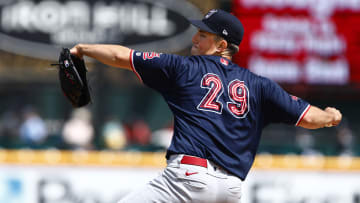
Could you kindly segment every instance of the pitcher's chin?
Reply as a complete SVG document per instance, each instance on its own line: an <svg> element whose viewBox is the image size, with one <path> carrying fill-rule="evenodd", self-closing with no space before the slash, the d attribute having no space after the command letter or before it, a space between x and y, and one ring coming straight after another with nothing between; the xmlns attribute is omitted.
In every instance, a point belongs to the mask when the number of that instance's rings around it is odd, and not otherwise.
<svg viewBox="0 0 360 203"><path fill-rule="evenodd" d="M192 46L191 49L191 55L199 55L198 50L196 47Z"/></svg>

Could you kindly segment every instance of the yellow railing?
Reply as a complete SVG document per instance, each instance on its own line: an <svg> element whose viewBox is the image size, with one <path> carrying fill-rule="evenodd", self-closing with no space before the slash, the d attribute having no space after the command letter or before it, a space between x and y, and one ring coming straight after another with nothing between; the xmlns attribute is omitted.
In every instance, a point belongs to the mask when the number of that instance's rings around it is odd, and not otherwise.
<svg viewBox="0 0 360 203"><path fill-rule="evenodd" d="M165 157L164 159L165 153L154 153L132 152L120 152L98 151L69 151L47 150L42 151L34 150L0 150L0 163L7 164L15 164L38 165L68 165L91 166L124 166L147 167L164 167L166 164Z"/></svg>
<svg viewBox="0 0 360 203"><path fill-rule="evenodd" d="M271 169L294 170L326 170L349 171L360 171L360 157L341 156L337 157L315 156L307 156L285 155L258 155L256 159L253 167L259 169Z"/></svg>
<svg viewBox="0 0 360 203"><path fill-rule="evenodd" d="M93 151L69 151L47 150L42 151L34 150L0 150L0 164L30 165L63 166L63 165L80 166L122 167L150 167L161 168L166 166L165 153L125 152ZM252 168L263 170L269 169L292 170L328 170L351 171L360 171L360 158L356 157L332 157L314 156L278 155L258 155Z"/></svg>

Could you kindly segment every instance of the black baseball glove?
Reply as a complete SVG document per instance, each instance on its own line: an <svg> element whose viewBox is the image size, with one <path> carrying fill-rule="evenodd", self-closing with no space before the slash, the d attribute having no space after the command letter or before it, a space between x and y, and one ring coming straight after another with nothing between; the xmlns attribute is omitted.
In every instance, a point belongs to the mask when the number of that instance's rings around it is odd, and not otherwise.
<svg viewBox="0 0 360 203"><path fill-rule="evenodd" d="M59 66L59 77L61 88L64 94L71 103L73 107L78 108L86 105L91 102L91 99L87 80L86 75L87 70L83 59L71 54L69 48L63 48L60 54L59 59L59 64L51 64Z"/></svg>

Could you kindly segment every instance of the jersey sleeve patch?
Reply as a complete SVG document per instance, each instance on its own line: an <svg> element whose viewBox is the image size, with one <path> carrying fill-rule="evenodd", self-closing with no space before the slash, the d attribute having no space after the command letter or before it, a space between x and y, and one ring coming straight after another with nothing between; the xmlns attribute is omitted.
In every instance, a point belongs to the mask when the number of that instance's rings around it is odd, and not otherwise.
<svg viewBox="0 0 360 203"><path fill-rule="evenodd" d="M132 70L136 75L142 83L149 87L159 91L164 92L170 88L174 85L179 74L177 73L183 70L182 66L183 58L177 55L171 54L167 54L152 52L144 52L133 50L130 58Z"/></svg>
<svg viewBox="0 0 360 203"><path fill-rule="evenodd" d="M143 60L150 60L156 58L160 58L160 54L162 53L150 52L143 52Z"/></svg>

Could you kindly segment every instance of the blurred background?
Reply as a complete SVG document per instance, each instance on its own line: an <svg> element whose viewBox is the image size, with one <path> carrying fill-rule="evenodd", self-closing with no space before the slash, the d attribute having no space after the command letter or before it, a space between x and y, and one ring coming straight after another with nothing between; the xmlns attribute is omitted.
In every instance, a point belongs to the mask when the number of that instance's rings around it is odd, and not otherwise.
<svg viewBox="0 0 360 203"><path fill-rule="evenodd" d="M266 127L263 133L258 158L244 188L243 202L260 203L267 202L336 203L360 203L360 144L360 26L360 0L282 0L136 0L79 0L75 1L55 0L0 0L0 202L39 202L44 203L77 202L114 202L132 189L136 188L155 176L165 165L164 153L169 145L172 134L172 114L160 95L141 84L132 72L109 67L85 57L93 103L83 108L73 109L62 93L59 85L57 69L49 65L55 62L62 47L71 47L78 43L107 43L124 45L134 49L188 55L191 44L191 37L197 30L190 26L186 18L199 19L212 8L219 8L231 12L240 19L245 28L245 35L238 54L233 58L236 63L258 74L273 79L291 94L300 97L321 108L333 106L341 110L344 118L339 127L314 130L306 130L298 127L276 124ZM341 189L337 188L340 184L345 186Z"/></svg>

